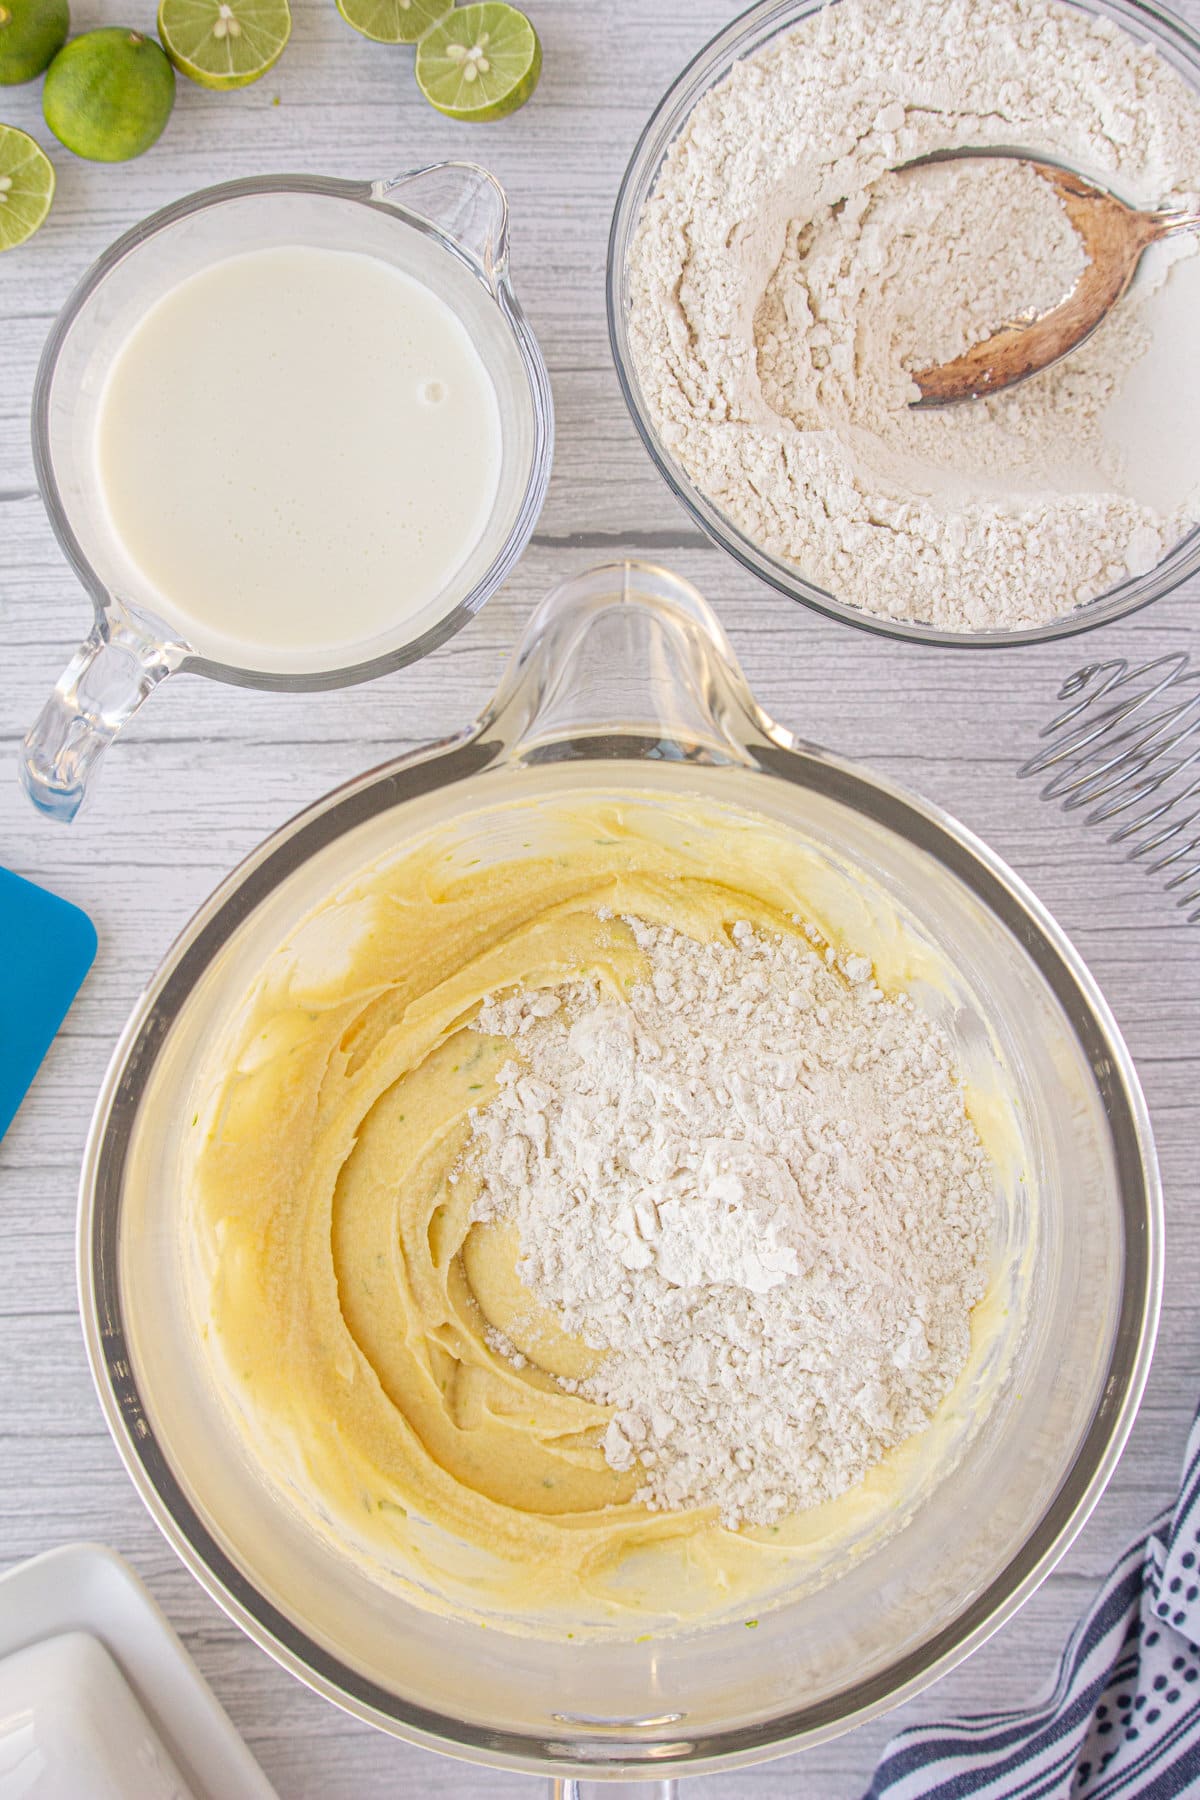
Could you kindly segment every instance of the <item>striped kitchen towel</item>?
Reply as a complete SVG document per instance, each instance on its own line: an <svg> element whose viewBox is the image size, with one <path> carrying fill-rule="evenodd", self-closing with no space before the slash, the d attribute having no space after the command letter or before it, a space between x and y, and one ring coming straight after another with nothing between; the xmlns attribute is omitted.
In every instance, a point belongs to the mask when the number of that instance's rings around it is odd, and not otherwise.
<svg viewBox="0 0 1200 1800"><path fill-rule="evenodd" d="M865 1800L1163 1800L1200 1793L1200 1415L1191 1429L1179 1499L1120 1560L1066 1648L1053 1695L1039 1707L913 1727L899 1734L887 1748Z"/></svg>

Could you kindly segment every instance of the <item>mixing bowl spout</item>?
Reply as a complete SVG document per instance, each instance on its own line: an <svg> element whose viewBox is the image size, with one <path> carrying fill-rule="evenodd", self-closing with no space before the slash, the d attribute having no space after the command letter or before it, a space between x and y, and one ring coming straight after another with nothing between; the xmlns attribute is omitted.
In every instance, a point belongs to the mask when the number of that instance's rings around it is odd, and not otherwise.
<svg viewBox="0 0 1200 1800"><path fill-rule="evenodd" d="M554 588L537 608L482 725L486 734L497 730L510 757L526 763L544 760L540 752L566 738L593 742L593 754L642 754L661 760L757 767L756 749L770 742L790 748L793 741L761 711L750 692L732 648L713 610L691 583L653 564L629 561L595 568Z"/></svg>

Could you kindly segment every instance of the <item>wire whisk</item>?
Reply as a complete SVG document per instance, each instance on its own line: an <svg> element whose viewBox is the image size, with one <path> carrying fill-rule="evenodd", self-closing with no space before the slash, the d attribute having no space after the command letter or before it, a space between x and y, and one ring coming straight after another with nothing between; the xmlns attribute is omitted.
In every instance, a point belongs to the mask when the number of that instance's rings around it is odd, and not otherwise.
<svg viewBox="0 0 1200 1800"><path fill-rule="evenodd" d="M1039 735L1052 741L1018 769L1020 779L1049 774L1040 798L1057 801L1066 813L1088 808L1083 822L1090 827L1112 825L1106 841L1127 847L1126 860L1141 863L1148 873L1166 875L1165 885L1190 923L1200 920L1200 669L1191 669L1188 653L1177 652L1134 666L1122 659L1090 664L1074 673L1061 687L1057 699L1072 702Z"/></svg>

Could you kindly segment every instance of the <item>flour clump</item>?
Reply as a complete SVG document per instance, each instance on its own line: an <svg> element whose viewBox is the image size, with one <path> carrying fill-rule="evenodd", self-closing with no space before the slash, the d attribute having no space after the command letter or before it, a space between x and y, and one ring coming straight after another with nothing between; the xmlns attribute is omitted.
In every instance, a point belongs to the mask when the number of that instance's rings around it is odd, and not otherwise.
<svg viewBox="0 0 1200 1800"><path fill-rule="evenodd" d="M629 256L629 335L636 372L652 420L670 454L738 529L818 587L865 611L960 632L1038 625L1153 567L1200 518L1200 452L1193 408L1170 388L1200 354L1200 295L1193 239L1156 247L1144 261L1138 282L1093 338L1056 367L1001 395L938 411L912 411L914 371L949 360L1008 323L1052 307L1071 291L1085 262L1082 244L1047 184L1020 160L963 161L903 169L912 159L952 148L1018 147L1093 175L1135 206L1195 205L1200 195L1200 101L1164 59L1113 24L1052 0L837 0L771 41L700 99L668 153L636 229ZM1173 356L1147 357L1158 329L1171 333Z"/></svg>
<svg viewBox="0 0 1200 1800"><path fill-rule="evenodd" d="M655 1509L714 1506L726 1525L769 1524L845 1492L887 1451L924 1428L964 1367L970 1346L970 1311L985 1292L995 1201L992 1171L967 1112L946 1036L905 996L884 995L865 956L840 955L799 931L762 932L743 920L718 941L701 943L664 925L629 918L611 929L633 933L647 972L625 995L606 993L595 979L492 996L481 1008L475 1029L512 1041L496 1098L475 1113L468 1157L479 1185L474 1218L516 1223L522 1280L568 1331L603 1354L595 1373L565 1386L613 1409L603 1448L612 1467L643 1471L640 1499Z"/></svg>

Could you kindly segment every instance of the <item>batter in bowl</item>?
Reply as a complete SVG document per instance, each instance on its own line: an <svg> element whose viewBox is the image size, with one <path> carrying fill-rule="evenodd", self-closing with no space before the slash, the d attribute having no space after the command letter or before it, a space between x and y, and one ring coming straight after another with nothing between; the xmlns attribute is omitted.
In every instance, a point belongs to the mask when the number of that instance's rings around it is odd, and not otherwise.
<svg viewBox="0 0 1200 1800"><path fill-rule="evenodd" d="M275 957L214 1060L197 1117L191 1191L198 1323L256 1462L317 1529L420 1601L519 1629L642 1628L716 1617L833 1566L832 1549L894 1528L956 1456L984 1406L995 1322L983 1297L998 1232L1000 1169L983 1149L941 1030L802 904L806 856L765 820L715 833L699 808L666 845L649 808L583 801L565 815L556 853L471 865L433 841L369 875L313 915ZM707 1079L715 1114L675 1135L642 1134L635 1115L657 1094L663 1114ZM829 1117L834 1089L862 1103Z"/></svg>

